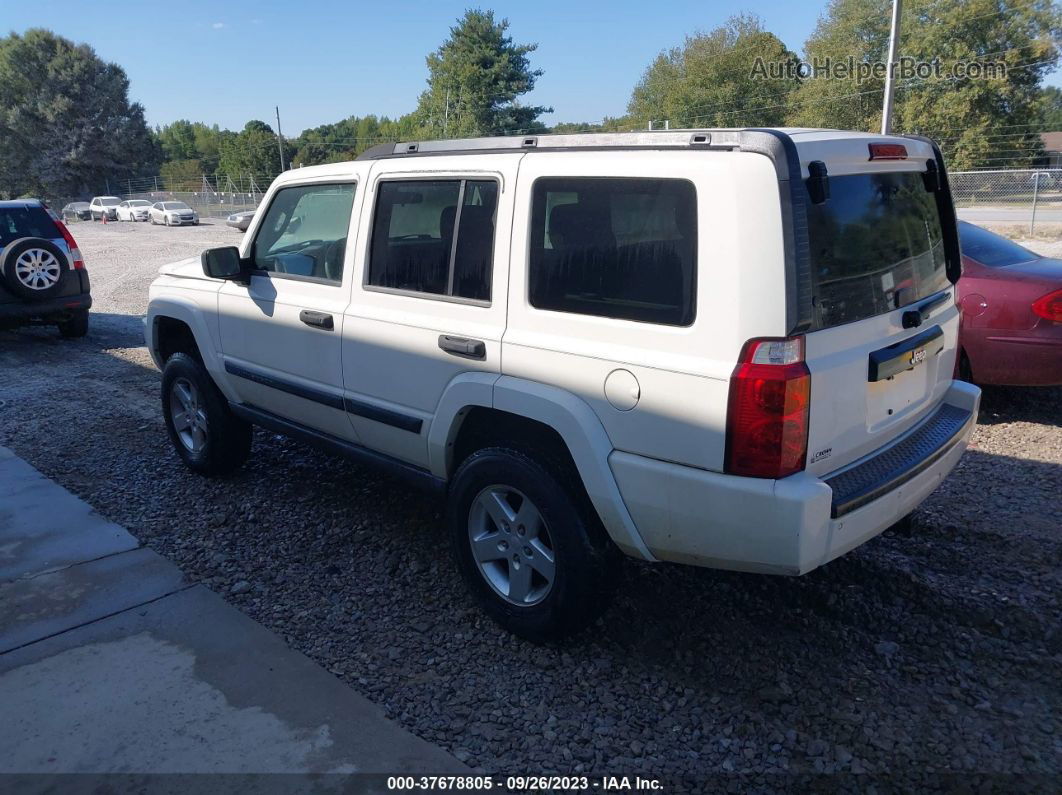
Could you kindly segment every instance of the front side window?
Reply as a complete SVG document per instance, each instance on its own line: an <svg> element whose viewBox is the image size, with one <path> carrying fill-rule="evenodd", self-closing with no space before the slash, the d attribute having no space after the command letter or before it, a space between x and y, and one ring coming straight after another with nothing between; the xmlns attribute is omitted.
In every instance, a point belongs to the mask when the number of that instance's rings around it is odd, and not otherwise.
<svg viewBox="0 0 1062 795"><path fill-rule="evenodd" d="M531 305L540 309L686 327L694 321L695 306L697 233L695 188L689 181L674 179L608 178L539 178L533 188L529 273Z"/></svg>
<svg viewBox="0 0 1062 795"><path fill-rule="evenodd" d="M355 189L354 183L302 185L279 189L273 197L252 247L252 258L255 269L272 273L320 279L338 283L342 280L345 249Z"/></svg>
<svg viewBox="0 0 1062 795"><path fill-rule="evenodd" d="M816 301L822 329L887 313L938 292L948 286L942 229L935 194L927 191L920 171L830 176L830 199L808 207L808 227L811 261L817 292Z"/></svg>
<svg viewBox="0 0 1062 795"><path fill-rule="evenodd" d="M379 185L373 224L367 281L372 286L485 301L490 300L495 222L499 184L493 180L451 180L384 181Z"/></svg>

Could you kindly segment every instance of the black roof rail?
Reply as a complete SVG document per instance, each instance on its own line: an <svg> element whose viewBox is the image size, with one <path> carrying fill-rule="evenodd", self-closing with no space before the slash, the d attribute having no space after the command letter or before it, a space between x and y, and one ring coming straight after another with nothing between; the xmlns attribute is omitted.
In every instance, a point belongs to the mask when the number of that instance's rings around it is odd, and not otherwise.
<svg viewBox="0 0 1062 795"><path fill-rule="evenodd" d="M358 155L357 160L367 160L398 157L527 151L560 151L584 149L670 149L710 148L727 149L738 148L739 129L716 130L687 129L681 130L561 134L483 137L460 139L414 141L380 144Z"/></svg>

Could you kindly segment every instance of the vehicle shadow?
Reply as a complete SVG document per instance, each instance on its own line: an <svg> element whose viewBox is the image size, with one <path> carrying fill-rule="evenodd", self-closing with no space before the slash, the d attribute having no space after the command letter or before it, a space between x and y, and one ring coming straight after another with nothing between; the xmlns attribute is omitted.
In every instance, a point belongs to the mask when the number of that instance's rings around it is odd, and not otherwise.
<svg viewBox="0 0 1062 795"><path fill-rule="evenodd" d="M981 408L978 423L988 425L1011 422L1033 422L1057 426L1062 425L1062 387L1017 387L983 386Z"/></svg>

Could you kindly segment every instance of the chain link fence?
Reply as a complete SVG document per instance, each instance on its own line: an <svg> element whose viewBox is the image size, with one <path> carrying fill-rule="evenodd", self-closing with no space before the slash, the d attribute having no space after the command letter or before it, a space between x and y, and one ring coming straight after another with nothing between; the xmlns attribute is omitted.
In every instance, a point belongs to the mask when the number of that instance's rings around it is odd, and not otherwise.
<svg viewBox="0 0 1062 795"><path fill-rule="evenodd" d="M1016 169L957 172L949 172L949 179L955 205L959 218L982 225L1026 225L1031 235L1038 225L1062 223L1062 169Z"/></svg>
<svg viewBox="0 0 1062 795"><path fill-rule="evenodd" d="M223 218L232 213L255 209L272 179L240 174L237 178L226 175L203 175L198 179L168 180L160 176L127 180L121 187L126 189L120 194L123 199L141 199L154 203L160 201L182 201L197 211L202 218Z"/></svg>
<svg viewBox="0 0 1062 795"><path fill-rule="evenodd" d="M256 209L273 178L267 176L257 177L243 174L238 178L222 175L202 175L199 179L169 180L162 176L142 177L109 184L107 194L126 200L143 200L153 203L163 201L182 201L195 209L202 218L224 218L233 213ZM50 200L49 205L58 212L70 202L89 202L90 196L77 196Z"/></svg>

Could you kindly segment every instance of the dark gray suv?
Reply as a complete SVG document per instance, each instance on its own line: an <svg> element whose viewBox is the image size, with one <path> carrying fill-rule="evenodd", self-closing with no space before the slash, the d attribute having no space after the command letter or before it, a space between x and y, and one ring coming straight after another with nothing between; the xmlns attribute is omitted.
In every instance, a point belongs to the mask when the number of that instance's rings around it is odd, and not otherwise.
<svg viewBox="0 0 1062 795"><path fill-rule="evenodd" d="M82 337L87 333L91 300L88 274L80 251L66 226L43 202L33 199L0 201L0 328L11 328L23 325L56 325L63 337Z"/></svg>

